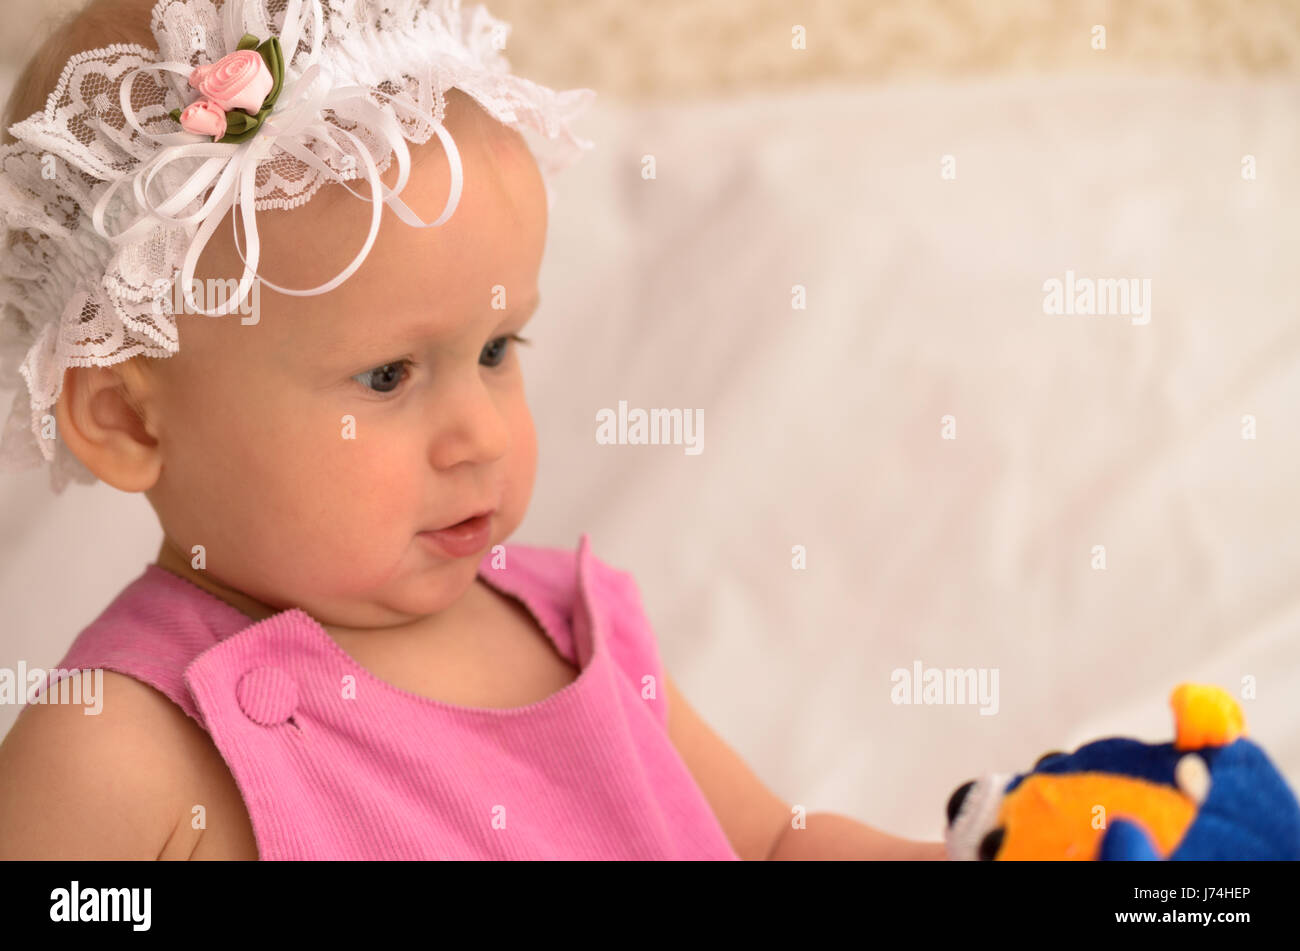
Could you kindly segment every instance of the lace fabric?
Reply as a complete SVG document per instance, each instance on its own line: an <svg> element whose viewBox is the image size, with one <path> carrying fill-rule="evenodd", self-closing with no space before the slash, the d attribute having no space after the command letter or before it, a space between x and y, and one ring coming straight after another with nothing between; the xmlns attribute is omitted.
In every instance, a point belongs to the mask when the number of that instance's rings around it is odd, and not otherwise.
<svg viewBox="0 0 1300 951"><path fill-rule="evenodd" d="M66 367L107 366L138 356L168 357L180 349L175 317L157 301L192 252L204 222L250 200L254 211L298 208L326 184L364 177L370 162L379 173L406 159L404 141L422 145L442 129L447 89L459 88L499 122L521 132L537 161L551 202L553 178L593 146L569 128L596 96L588 88L557 92L512 74L501 50L510 28L480 5L464 11L459 0L158 0L150 24L159 49L120 44L77 54L68 61L43 110L9 128L17 142L0 148L0 220L7 242L0 262L0 387L20 387L0 434L0 470L13 471L50 463L52 490L60 493L68 483L97 481L57 436L53 415ZM160 139L188 139L168 113L194 99L184 72L232 52L243 34L282 38L286 88L272 113L273 121L286 103L281 134L255 137L222 153L256 165L250 188L198 218L215 188L204 189L169 216L150 213L168 196L176 196L206 160L199 155L159 164ZM365 97L329 96L312 100L324 76L331 91L363 86ZM338 135L321 135L321 121Z"/></svg>

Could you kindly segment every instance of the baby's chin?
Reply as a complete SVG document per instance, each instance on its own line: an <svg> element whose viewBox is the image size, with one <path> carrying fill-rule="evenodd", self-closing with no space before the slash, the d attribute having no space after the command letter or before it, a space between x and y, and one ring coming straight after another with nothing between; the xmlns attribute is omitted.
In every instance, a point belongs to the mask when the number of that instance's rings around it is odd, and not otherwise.
<svg viewBox="0 0 1300 951"><path fill-rule="evenodd" d="M475 582L477 564L465 566L458 564L445 566L435 578L396 583L368 597L324 598L314 604L304 603L301 608L324 626L356 630L395 629L453 615L461 605Z"/></svg>
<svg viewBox="0 0 1300 951"><path fill-rule="evenodd" d="M416 557L403 562L400 568L382 580L366 585L364 593L355 590L357 573L339 581L338 586L328 586L335 592L350 588L347 595L330 594L323 590L315 597L300 598L300 606L324 626L351 629L372 629L395 628L450 616L464 606L465 596L473 588L480 564L496 543L495 539L481 551L459 558L431 557L420 540L415 538Z"/></svg>

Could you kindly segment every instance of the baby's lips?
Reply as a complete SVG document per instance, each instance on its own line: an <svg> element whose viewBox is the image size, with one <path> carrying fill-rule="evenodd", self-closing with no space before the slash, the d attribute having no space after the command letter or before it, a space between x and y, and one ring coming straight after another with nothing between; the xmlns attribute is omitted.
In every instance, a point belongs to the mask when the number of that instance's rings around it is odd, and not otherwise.
<svg viewBox="0 0 1300 951"><path fill-rule="evenodd" d="M482 516L489 516L494 515L496 511L496 507L481 507L453 522L447 522L436 527L432 527L422 530L428 532L432 532L445 531L472 519Z"/></svg>

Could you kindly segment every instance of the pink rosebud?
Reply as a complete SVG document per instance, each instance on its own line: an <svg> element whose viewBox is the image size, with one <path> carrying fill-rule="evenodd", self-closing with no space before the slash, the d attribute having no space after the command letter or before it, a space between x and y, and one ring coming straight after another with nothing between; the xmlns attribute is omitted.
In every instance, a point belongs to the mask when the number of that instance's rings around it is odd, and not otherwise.
<svg viewBox="0 0 1300 951"><path fill-rule="evenodd" d="M225 110L241 109L254 115L260 110L274 83L274 79L262 56L254 50L241 50L223 57L214 64L206 67L198 67L191 75L191 84L196 84L201 93Z"/></svg>
<svg viewBox="0 0 1300 951"><path fill-rule="evenodd" d="M198 90L202 78L214 67L208 64L203 64L194 68L188 80L190 86Z"/></svg>
<svg viewBox="0 0 1300 951"><path fill-rule="evenodd" d="M217 104L207 99L201 99L186 107L180 114L180 124L185 131L202 135L213 136L215 141L219 141L225 134L227 126L224 110Z"/></svg>

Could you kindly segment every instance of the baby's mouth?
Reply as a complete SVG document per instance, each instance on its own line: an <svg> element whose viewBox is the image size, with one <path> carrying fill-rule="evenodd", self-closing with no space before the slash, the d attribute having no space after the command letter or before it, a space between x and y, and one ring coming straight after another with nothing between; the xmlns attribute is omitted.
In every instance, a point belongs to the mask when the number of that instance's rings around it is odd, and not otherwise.
<svg viewBox="0 0 1300 951"><path fill-rule="evenodd" d="M439 532L450 531L464 528L481 519L489 517L493 514L494 510L490 509L483 509L465 518L458 522L451 524L439 529L425 530L431 532Z"/></svg>
<svg viewBox="0 0 1300 951"><path fill-rule="evenodd" d="M490 542L493 510L488 510L472 516L439 530L419 532L419 536L440 551L455 558L464 557L480 551Z"/></svg>

